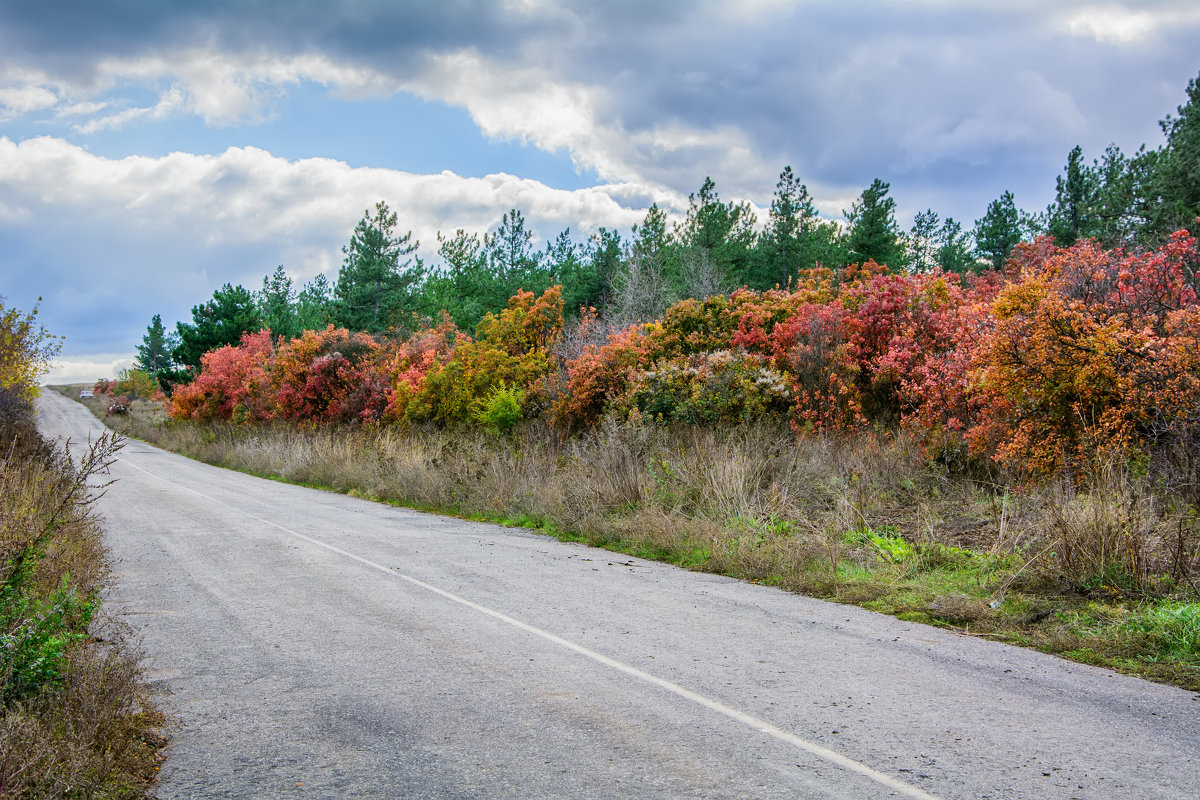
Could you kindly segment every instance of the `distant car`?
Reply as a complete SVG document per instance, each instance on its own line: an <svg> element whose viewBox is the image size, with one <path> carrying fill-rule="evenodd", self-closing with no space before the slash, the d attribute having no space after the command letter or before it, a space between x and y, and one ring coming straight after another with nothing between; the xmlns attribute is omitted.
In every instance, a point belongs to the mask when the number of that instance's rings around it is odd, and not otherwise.
<svg viewBox="0 0 1200 800"><path fill-rule="evenodd" d="M79 399L92 398L93 396L93 390L89 389L82 389L79 394Z"/></svg>

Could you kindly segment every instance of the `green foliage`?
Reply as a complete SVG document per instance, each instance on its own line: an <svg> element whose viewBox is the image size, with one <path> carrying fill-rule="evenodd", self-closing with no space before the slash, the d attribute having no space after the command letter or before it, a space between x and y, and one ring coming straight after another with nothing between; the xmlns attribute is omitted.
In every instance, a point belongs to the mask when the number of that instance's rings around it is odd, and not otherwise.
<svg viewBox="0 0 1200 800"><path fill-rule="evenodd" d="M659 316L678 298L671 277L675 269L676 255L668 239L665 213L655 203L650 206L642 223L633 226L631 248L622 268L613 279L614 300L610 315L621 324L649 321Z"/></svg>
<svg viewBox="0 0 1200 800"><path fill-rule="evenodd" d="M480 401L473 415L475 420L494 432L501 434L507 433L524 417L523 406L525 399L525 392L517 387L510 387L501 382L498 386L494 387L485 399Z"/></svg>
<svg viewBox="0 0 1200 800"><path fill-rule="evenodd" d="M324 274L318 274L300 290L296 298L295 309L295 328L300 332L322 330L332 324L334 315L333 287Z"/></svg>
<svg viewBox="0 0 1200 800"><path fill-rule="evenodd" d="M989 263L992 269L999 270L1003 269L1014 247L1022 241L1026 234L1027 228L1023 223L1021 214L1017 208L1012 192L1006 190L1000 198L990 203L985 216L975 222L974 235L978 256Z"/></svg>
<svg viewBox="0 0 1200 800"><path fill-rule="evenodd" d="M877 531L867 528L860 527L847 532L844 538L847 544L858 545L866 545L873 549L879 559L892 564L898 564L914 559L918 553L915 545L902 537L896 535L886 528L882 531Z"/></svg>
<svg viewBox="0 0 1200 800"><path fill-rule="evenodd" d="M155 314L143 338L142 344L137 346L137 357L134 363L136 369L149 375L156 383L160 382L160 377L166 378L171 375L173 368L171 353L178 344L177 338L165 330L160 315Z"/></svg>
<svg viewBox="0 0 1200 800"><path fill-rule="evenodd" d="M297 297L291 279L286 273L282 265L278 265L271 275L264 277L262 289L257 293L255 298L259 315L264 328L270 331L275 340L289 339L299 335L302 330L296 310Z"/></svg>
<svg viewBox="0 0 1200 800"><path fill-rule="evenodd" d="M702 298L715 294L722 294L737 286L745 284L751 277L752 249L757 238L754 231L755 217L748 203L722 203L712 179L707 176L698 193L689 195L689 208L686 219L675 229L673 237L679 252L673 277L678 297Z"/></svg>
<svg viewBox="0 0 1200 800"><path fill-rule="evenodd" d="M39 380L49 367L51 359L58 354L62 343L37 322L38 309L36 305L28 315L14 308L4 308L4 297L0 295L0 391L14 394L29 401L36 395Z"/></svg>
<svg viewBox="0 0 1200 800"><path fill-rule="evenodd" d="M259 331L262 326L253 294L240 285L234 286L227 283L215 291L211 300L192 308L192 324L177 322L178 342L172 354L174 362L195 372L199 369L202 355L217 348L237 344L244 333Z"/></svg>
<svg viewBox="0 0 1200 800"><path fill-rule="evenodd" d="M412 256L418 246L409 232L402 235L396 233L397 215L383 201L376 203L374 215L368 210L357 224L349 242L343 249L344 259L334 290L335 303L334 312L337 324L352 330L381 333L404 321L405 314L418 310L416 291L424 278L424 267L420 259Z"/></svg>
<svg viewBox="0 0 1200 800"><path fill-rule="evenodd" d="M864 264L870 260L897 270L907 265L898 225L895 219L895 200L887 195L891 186L877 177L853 205L846 215L850 228L847 238L848 260L852 263Z"/></svg>
<svg viewBox="0 0 1200 800"><path fill-rule="evenodd" d="M820 220L806 185L800 182L789 165L781 173L772 202L768 223L757 244L752 273L746 282L750 288L762 291L778 286L786 287L803 272L821 266L835 268L844 265L845 254L839 244L840 238L834 225Z"/></svg>
<svg viewBox="0 0 1200 800"><path fill-rule="evenodd" d="M1133 615L1122 626L1130 632L1148 634L1156 647L1165 655L1171 655L1185 658L1200 665L1200 604L1192 603L1167 602L1146 608Z"/></svg>
<svg viewBox="0 0 1200 800"><path fill-rule="evenodd" d="M67 575L53 595L43 598L38 597L28 588L34 562L28 560L0 588L0 679L3 683L0 693L0 700L6 705L35 696L44 690L61 688L65 674L67 656L72 646L87 639L87 629L96 608L96 602L79 598Z"/></svg>
<svg viewBox="0 0 1200 800"><path fill-rule="evenodd" d="M1151 241L1168 235L1175 230L1194 226L1200 213L1200 76L1189 81L1187 88L1187 102L1177 109L1177 116L1168 116L1159 123L1167 141L1158 149L1140 154L1132 168L1138 177L1139 213L1145 222L1140 236Z"/></svg>
<svg viewBox="0 0 1200 800"><path fill-rule="evenodd" d="M1082 148L1076 145L1069 153L1063 174L1056 179L1056 200L1048 207L1046 229L1059 246L1070 247L1081 238L1093 237L1096 233L1097 223L1095 208L1098 202L1099 188L1095 174L1083 163Z"/></svg>

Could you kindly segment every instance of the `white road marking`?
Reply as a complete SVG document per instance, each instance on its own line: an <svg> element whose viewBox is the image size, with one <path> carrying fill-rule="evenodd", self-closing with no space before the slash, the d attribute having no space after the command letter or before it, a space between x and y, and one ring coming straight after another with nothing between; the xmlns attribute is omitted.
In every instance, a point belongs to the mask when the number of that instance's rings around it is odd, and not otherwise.
<svg viewBox="0 0 1200 800"><path fill-rule="evenodd" d="M255 515L145 469L124 458L119 461L145 474L251 519L420 588L521 630L639 680L661 688L682 698L736 721L818 758L865 777L893 791L918 800L942 800L936 796L821 745L807 740L791 732L674 683L594 651L539 628L363 557Z"/></svg>

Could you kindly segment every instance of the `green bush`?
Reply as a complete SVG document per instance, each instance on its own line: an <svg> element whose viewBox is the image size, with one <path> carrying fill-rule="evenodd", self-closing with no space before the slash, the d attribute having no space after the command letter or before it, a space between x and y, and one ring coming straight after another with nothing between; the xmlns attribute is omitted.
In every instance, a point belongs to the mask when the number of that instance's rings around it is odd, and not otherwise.
<svg viewBox="0 0 1200 800"><path fill-rule="evenodd" d="M61 688L67 668L67 653L73 644L85 640L95 609L94 601L79 598L71 584L68 576L64 576L63 582L50 597L42 599L31 598L25 590L25 580L9 581L0 591L0 695L5 705L35 696L46 688Z"/></svg>
<svg viewBox="0 0 1200 800"><path fill-rule="evenodd" d="M523 406L525 399L525 392L517 387L510 387L502 382L491 390L487 397L480 402L474 413L475 420L497 433L507 433L524 417Z"/></svg>

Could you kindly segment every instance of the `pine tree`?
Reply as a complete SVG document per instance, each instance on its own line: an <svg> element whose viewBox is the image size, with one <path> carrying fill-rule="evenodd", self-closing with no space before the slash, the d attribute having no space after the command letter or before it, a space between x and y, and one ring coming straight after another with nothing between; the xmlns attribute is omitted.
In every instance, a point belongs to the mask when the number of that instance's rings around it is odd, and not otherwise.
<svg viewBox="0 0 1200 800"><path fill-rule="evenodd" d="M172 358L178 364L194 372L199 369L201 356L209 351L228 345L237 345L244 333L261 330L262 326L252 293L240 285L236 286L226 283L214 292L212 299L192 308L192 323L177 322L178 343L172 352Z"/></svg>
<svg viewBox="0 0 1200 800"><path fill-rule="evenodd" d="M265 328L270 330L276 341L294 338L301 331L296 313L296 295L291 279L286 273L282 265L278 265L271 275L264 277L262 288L256 295L256 302L260 318Z"/></svg>
<svg viewBox="0 0 1200 800"><path fill-rule="evenodd" d="M1159 123L1167 142L1160 149L1142 153L1137 159L1136 171L1141 175L1139 211L1145 222L1142 238L1151 241L1163 237L1180 228L1197 229L1196 219L1200 214L1200 76L1190 81L1187 88L1188 103L1177 108L1178 117L1168 116Z"/></svg>
<svg viewBox="0 0 1200 800"><path fill-rule="evenodd" d="M335 288L337 322L351 330L381 333L401 321L402 315L417 310L416 291L425 275L421 259L412 255L419 245L412 240L411 232L396 235L397 215L382 201L376 204L374 216L368 209L355 228L349 244L343 248L344 259Z"/></svg>
<svg viewBox="0 0 1200 800"><path fill-rule="evenodd" d="M1007 261L1012 249L1022 241L1025 230L1021 213L1016 207L1014 197L1011 191L1006 190L1001 197L989 204L987 211L984 217L976 221L974 235L978 256L988 262L993 269L1002 269Z"/></svg>
<svg viewBox="0 0 1200 800"><path fill-rule="evenodd" d="M850 229L847 239L848 258L853 263L863 263L872 259L879 264L888 266L894 269L902 269L906 262L899 229L895 219L895 200L887 195L891 186L877 177L846 214Z"/></svg>
<svg viewBox="0 0 1200 800"><path fill-rule="evenodd" d="M134 363L134 367L155 377L161 372L168 371L173 368L170 353L175 344L172 338L165 328L159 314L155 314L140 345L136 346L137 356Z"/></svg>
<svg viewBox="0 0 1200 800"><path fill-rule="evenodd" d="M772 202L767 226L760 238L756 249L757 263L751 287L761 291L777 285L784 286L800 271L815 266L821 240L831 238L824 233L808 190L795 176L790 166L786 166L780 175Z"/></svg>

